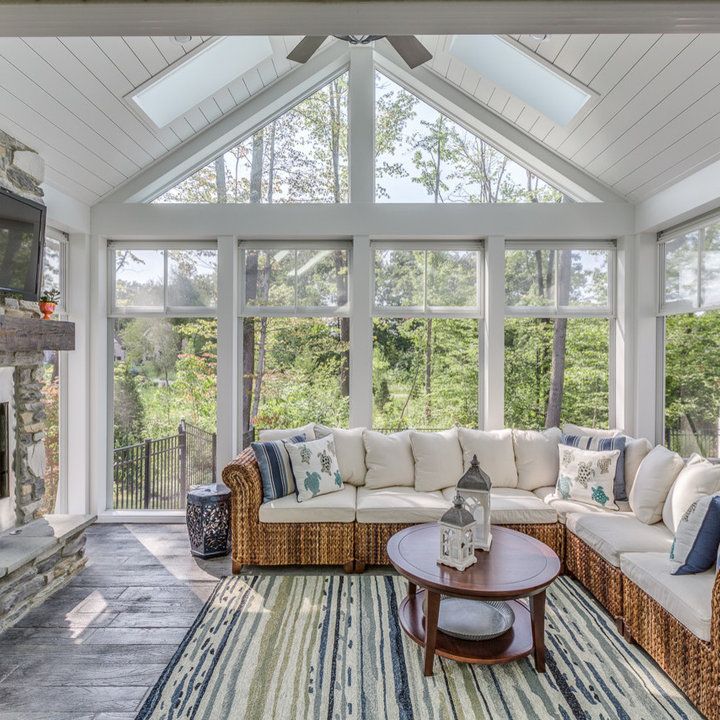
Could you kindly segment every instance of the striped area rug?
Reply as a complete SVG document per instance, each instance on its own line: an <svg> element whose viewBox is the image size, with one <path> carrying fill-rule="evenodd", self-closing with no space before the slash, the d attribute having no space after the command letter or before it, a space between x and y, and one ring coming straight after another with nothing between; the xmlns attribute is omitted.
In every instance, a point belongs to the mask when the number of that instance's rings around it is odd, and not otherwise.
<svg viewBox="0 0 720 720"><path fill-rule="evenodd" d="M622 641L609 617L571 580L562 577L549 588L546 621L547 673L539 676L530 659L493 667L462 664L436 657L434 677L423 677L422 649L405 636L399 625L397 607L405 593L406 583L395 576L261 576L228 577L221 581L141 709L137 720L195 718L205 720L333 719L358 718L373 720L449 719L459 720L549 718L574 718L672 720L702 717L642 651Z"/></svg>

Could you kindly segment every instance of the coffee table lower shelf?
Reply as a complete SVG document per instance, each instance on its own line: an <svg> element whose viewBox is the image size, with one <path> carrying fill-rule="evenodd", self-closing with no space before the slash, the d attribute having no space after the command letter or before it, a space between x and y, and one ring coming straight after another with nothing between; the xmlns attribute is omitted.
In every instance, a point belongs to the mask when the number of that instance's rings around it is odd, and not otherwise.
<svg viewBox="0 0 720 720"><path fill-rule="evenodd" d="M481 664L499 664L511 662L529 655L533 650L533 642L530 612L525 604L515 600L509 602L515 615L515 621L511 629L499 637L490 640L476 641L465 640L449 636L437 629L434 654L462 662ZM425 620L423 605L425 591L418 588L416 594L406 596L400 605L399 617L402 628L413 641L425 647Z"/></svg>

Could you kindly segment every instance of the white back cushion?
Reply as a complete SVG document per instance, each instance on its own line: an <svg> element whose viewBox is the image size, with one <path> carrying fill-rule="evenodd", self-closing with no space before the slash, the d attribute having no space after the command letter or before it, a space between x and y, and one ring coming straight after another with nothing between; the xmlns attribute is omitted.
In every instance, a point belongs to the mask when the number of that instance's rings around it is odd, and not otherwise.
<svg viewBox="0 0 720 720"><path fill-rule="evenodd" d="M573 435L594 437L601 438L610 438L619 436L625 434L623 430L617 428L611 429L602 429L580 426L570 423L562 425L562 433L565 435Z"/></svg>
<svg viewBox="0 0 720 720"><path fill-rule="evenodd" d="M558 476L559 466L558 446L561 436L560 428L551 428L543 431L525 430L513 430L513 440L518 479L517 488L531 491L539 488L556 484Z"/></svg>
<svg viewBox="0 0 720 720"><path fill-rule="evenodd" d="M310 423L301 427L286 429L269 429L261 430L259 434L259 441L263 442L289 439L290 437L304 433L306 441L317 439L314 432L314 423Z"/></svg>
<svg viewBox="0 0 720 720"><path fill-rule="evenodd" d="M462 451L463 471L467 471L474 455L477 455L480 467L490 476L493 487L517 488L518 482L518 476L516 467L511 429L485 431L463 428L458 428L458 436Z"/></svg>
<svg viewBox="0 0 720 720"><path fill-rule="evenodd" d="M357 486L364 484L366 472L365 459L365 447L363 439L363 428L344 429L340 428L332 428L321 425L314 425L315 438L322 438L330 434L334 436L337 458L340 470L344 482Z"/></svg>
<svg viewBox="0 0 720 720"><path fill-rule="evenodd" d="M720 492L720 465L714 465L704 458L697 454L693 454L686 465L680 472L670 490L663 506L662 515L663 522L675 534L682 516L692 504L700 498L707 495L713 495Z"/></svg>
<svg viewBox="0 0 720 720"><path fill-rule="evenodd" d="M426 433L410 430L410 436L415 464L415 490L426 492L439 490L456 485L463 474L463 465L462 452L456 427L446 431Z"/></svg>
<svg viewBox="0 0 720 720"><path fill-rule="evenodd" d="M641 462L628 497L631 508L638 519L647 524L653 524L659 521L662 517L663 506L671 487L684 465L682 458L677 454L662 446L656 446Z"/></svg>
<svg viewBox="0 0 720 720"><path fill-rule="evenodd" d="M652 444L645 438L639 438L635 439L627 437L625 449L625 484L627 496L629 496L641 462L653 448Z"/></svg>
<svg viewBox="0 0 720 720"><path fill-rule="evenodd" d="M414 486L415 465L410 442L410 431L404 431L388 435L365 429L362 434L366 453L365 461L367 469L365 477L365 486L372 489L376 489L397 486Z"/></svg>

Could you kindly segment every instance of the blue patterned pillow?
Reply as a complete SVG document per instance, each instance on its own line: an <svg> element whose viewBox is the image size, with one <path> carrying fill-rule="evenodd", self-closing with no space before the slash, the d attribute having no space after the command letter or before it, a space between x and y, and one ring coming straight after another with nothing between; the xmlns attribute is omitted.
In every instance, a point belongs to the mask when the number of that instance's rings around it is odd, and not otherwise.
<svg viewBox="0 0 720 720"><path fill-rule="evenodd" d="M255 454L259 466L263 489L263 503L295 493L295 484L289 457L283 440L262 442L252 442L251 446ZM305 442L307 436L303 433L290 437L286 442L292 443Z"/></svg>
<svg viewBox="0 0 720 720"><path fill-rule="evenodd" d="M586 450L601 451L620 450L620 454L616 466L613 488L614 500L627 500L627 492L625 484L625 456L626 436L620 436L608 438L588 436L568 435L563 435L560 442L563 444Z"/></svg>
<svg viewBox="0 0 720 720"><path fill-rule="evenodd" d="M677 575L696 574L710 569L717 560L720 543L720 494L715 494L702 497L693 503L683 515L680 520L676 534L670 553L670 559L681 565L672 574Z"/></svg>

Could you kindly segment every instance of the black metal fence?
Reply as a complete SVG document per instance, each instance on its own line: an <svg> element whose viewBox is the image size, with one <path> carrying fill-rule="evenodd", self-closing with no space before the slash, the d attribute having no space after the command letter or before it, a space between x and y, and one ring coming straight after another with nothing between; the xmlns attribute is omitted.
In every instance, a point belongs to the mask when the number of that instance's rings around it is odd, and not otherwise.
<svg viewBox="0 0 720 720"><path fill-rule="evenodd" d="M190 485L213 483L216 477L216 434L207 432L183 420L179 424L177 434L158 439L147 439L140 443L115 449L113 459L113 509L184 509L186 490Z"/></svg>
<svg viewBox="0 0 720 720"><path fill-rule="evenodd" d="M701 453L704 457L713 458L718 457L719 452L718 443L718 437L719 433L715 432L701 431L695 433L669 428L665 428L665 446L685 457L689 456L693 453Z"/></svg>

